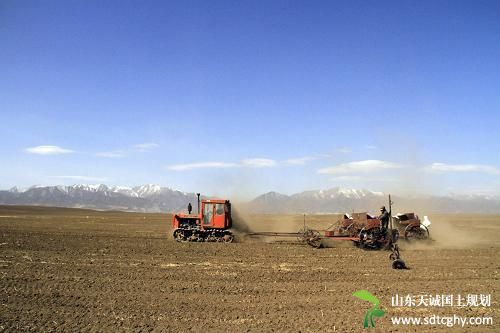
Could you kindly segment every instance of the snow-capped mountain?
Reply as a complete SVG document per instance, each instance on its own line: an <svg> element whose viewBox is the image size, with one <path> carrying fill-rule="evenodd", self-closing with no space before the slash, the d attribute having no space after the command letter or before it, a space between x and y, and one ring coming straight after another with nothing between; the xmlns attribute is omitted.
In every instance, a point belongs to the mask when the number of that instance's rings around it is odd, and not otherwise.
<svg viewBox="0 0 500 333"><path fill-rule="evenodd" d="M292 196L303 198L308 197L319 199L330 199L343 198L358 199L371 196L384 196L383 192L377 192L371 191L364 189L353 189L341 188L338 187L326 190L305 191Z"/></svg>
<svg viewBox="0 0 500 333"><path fill-rule="evenodd" d="M87 191L92 192L106 192L111 190L105 185L101 184L90 185L86 184L78 184L80 185L64 186L55 186L59 189L64 191L79 190Z"/></svg>
<svg viewBox="0 0 500 333"><path fill-rule="evenodd" d="M274 213L336 213L357 211L358 212L366 211L376 213L382 205L388 206L388 195L382 192L377 192L364 189L348 189L339 187L326 190L306 191L290 195L286 195L274 192L270 192L257 197L248 204L248 208L253 212ZM415 195L410 197L393 195L394 211L401 212L428 212L461 213L467 212L474 213L500 213L500 198L479 195L469 196L421 196Z"/></svg>
<svg viewBox="0 0 500 333"><path fill-rule="evenodd" d="M134 197L139 197L139 195L133 188L122 186L114 186L109 188L110 191L115 193L119 193L127 196Z"/></svg>
<svg viewBox="0 0 500 333"><path fill-rule="evenodd" d="M197 199L195 193L187 193L152 184L131 187L117 186L79 184L70 186L34 186L27 188L14 187L5 191L0 191L0 204L37 205L130 211L153 212L175 212L185 210L189 201L195 208ZM309 191L289 195L273 192L262 194L244 205L250 212L257 213L332 213L362 211L377 213L380 206L388 204L388 198L385 193L372 191L364 189L337 188ZM500 213L500 198L491 196L471 195L429 196L402 196L392 195L394 211L401 212L406 211L410 212L485 213Z"/></svg>
<svg viewBox="0 0 500 333"><path fill-rule="evenodd" d="M249 205L254 210L268 213L279 212L332 212L349 211L353 209L361 209L367 205L376 205L385 201L385 197L383 193L366 190L349 189L336 187L331 189L323 190L306 191L290 195L286 195L274 192L267 193L260 196L251 201Z"/></svg>
<svg viewBox="0 0 500 333"><path fill-rule="evenodd" d="M156 185L150 184L133 187L115 186L109 187L103 184L78 184L69 186L33 186L26 189L21 189L14 187L7 191L0 191L0 204L46 205L51 206L72 207L102 209L128 210L132 211L163 212L179 211L185 209L190 201L194 205L197 199L195 193L187 193Z"/></svg>
<svg viewBox="0 0 500 333"><path fill-rule="evenodd" d="M160 194L162 192L162 188L160 186L152 184L148 184L146 185L138 186L133 188L133 191L140 197L147 197Z"/></svg>
<svg viewBox="0 0 500 333"><path fill-rule="evenodd" d="M14 187L7 191L14 193L23 193L30 190L41 189L45 189L51 191L58 191L66 193L70 193L76 191L96 192L107 193L119 193L127 196L144 198L147 197L160 194L166 192L173 191L169 188L163 188L158 185L150 184L133 187L117 186L113 186L109 187L103 184L76 184L69 186L64 186L60 185L54 186L44 186L36 185L26 188L21 189L17 187Z"/></svg>

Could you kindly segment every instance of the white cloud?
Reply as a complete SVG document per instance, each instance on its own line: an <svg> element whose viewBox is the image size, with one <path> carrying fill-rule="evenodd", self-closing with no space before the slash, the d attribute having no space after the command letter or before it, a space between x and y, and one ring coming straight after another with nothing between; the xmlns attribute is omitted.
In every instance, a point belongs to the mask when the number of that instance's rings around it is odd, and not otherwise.
<svg viewBox="0 0 500 333"><path fill-rule="evenodd" d="M250 159L245 159L241 161L242 165L245 166L257 168L268 167L273 167L277 165L276 161L271 159L259 158L254 158Z"/></svg>
<svg viewBox="0 0 500 333"><path fill-rule="evenodd" d="M95 182L93 181L100 182L107 181L108 179L104 177L97 177L81 176L77 175L73 176L69 175L71 176L52 176L52 178L64 179L73 180L84 181L88 181Z"/></svg>
<svg viewBox="0 0 500 333"><path fill-rule="evenodd" d="M182 164L168 166L167 168L170 170L177 171L182 171L196 169L217 168L229 168L238 167L239 165L234 163L218 162L202 162L198 163Z"/></svg>
<svg viewBox="0 0 500 333"><path fill-rule="evenodd" d="M100 157L109 158L119 158L124 157L131 154L135 152L143 153L145 152L149 152L159 147L159 145L155 143L142 143L140 144L136 144L130 147L125 149L121 149L110 151L100 152L96 153L96 156Z"/></svg>
<svg viewBox="0 0 500 333"><path fill-rule="evenodd" d="M308 162L311 161L324 159L329 158L332 156L328 154L317 154L310 156L306 156L288 159L281 162L279 163L282 163L290 165L304 165Z"/></svg>
<svg viewBox="0 0 500 333"><path fill-rule="evenodd" d="M49 145L42 145L40 146L39 146L27 148L24 150L29 153L43 155L53 155L64 154L73 153L74 151L57 146Z"/></svg>
<svg viewBox="0 0 500 333"><path fill-rule="evenodd" d="M339 153L348 154L346 153L350 153L353 151L349 148L347 147L343 147L337 150Z"/></svg>
<svg viewBox="0 0 500 333"><path fill-rule="evenodd" d="M365 148L367 149L374 150L372 149L376 149L378 148L374 145L366 145Z"/></svg>
<svg viewBox="0 0 500 333"><path fill-rule="evenodd" d="M337 176L339 177L334 177L329 180L336 181L359 181L363 178L359 176Z"/></svg>
<svg viewBox="0 0 500 333"><path fill-rule="evenodd" d="M426 167L426 170L432 172L470 172L481 173L496 174L500 174L500 168L495 166L475 164L454 164L436 163L432 163L430 166Z"/></svg>
<svg viewBox="0 0 500 333"><path fill-rule="evenodd" d="M367 173L374 172L382 170L399 168L403 166L398 164L390 162L378 160L366 160L362 161L359 161L342 164L336 166L325 168L319 169L317 173L324 174L335 174L358 173Z"/></svg>
<svg viewBox="0 0 500 333"><path fill-rule="evenodd" d="M146 152L150 151L159 147L159 145L155 143L140 143L142 144L137 144L133 146L134 149L140 152Z"/></svg>
<svg viewBox="0 0 500 333"><path fill-rule="evenodd" d="M96 153L96 156L100 157L109 158L120 158L125 156L126 154L126 152L121 150L116 150L118 151L100 152Z"/></svg>
<svg viewBox="0 0 500 333"><path fill-rule="evenodd" d="M284 163L292 165L303 165L307 163L309 161L318 159L317 157L307 156L303 157L295 158L285 160Z"/></svg>
<svg viewBox="0 0 500 333"><path fill-rule="evenodd" d="M167 169L175 171L183 171L195 169L220 169L225 168L248 167L254 168L271 167L277 165L276 161L270 159L256 158L251 159L245 159L240 162L242 163L232 163L220 161L214 161L194 163L182 164L172 165L167 167Z"/></svg>

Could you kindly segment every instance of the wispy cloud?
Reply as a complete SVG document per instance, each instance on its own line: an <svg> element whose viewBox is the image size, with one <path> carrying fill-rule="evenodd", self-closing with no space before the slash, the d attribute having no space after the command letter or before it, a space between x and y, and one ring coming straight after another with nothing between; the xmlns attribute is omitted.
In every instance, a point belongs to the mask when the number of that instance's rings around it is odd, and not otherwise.
<svg viewBox="0 0 500 333"><path fill-rule="evenodd" d="M149 152L159 147L159 145L155 143L139 143L141 144L136 144L131 146L131 147L123 149L119 149L111 151L98 152L98 153L94 154L99 157L110 158L118 158L125 157L133 153L142 153Z"/></svg>
<svg viewBox="0 0 500 333"><path fill-rule="evenodd" d="M214 161L193 163L183 164L171 165L167 167L168 170L179 171L183 171L197 169L212 169L235 168L239 167L256 168L273 167L277 165L276 161L271 159L257 158L253 158L249 159L245 159L237 163L218 161Z"/></svg>
<svg viewBox="0 0 500 333"><path fill-rule="evenodd" d="M342 164L335 166L319 169L317 173L324 174L335 174L358 173L367 173L379 171L388 169L392 169L401 168L402 166L398 164L390 162L378 160L366 160L362 161L359 161Z"/></svg>
<svg viewBox="0 0 500 333"><path fill-rule="evenodd" d="M262 158L254 158L250 159L245 159L241 161L242 166L252 167L256 168L269 167L273 167L277 165L277 163L275 160Z"/></svg>
<svg viewBox="0 0 500 333"><path fill-rule="evenodd" d="M368 149L373 150L378 148L374 145L366 145L365 148Z"/></svg>
<svg viewBox="0 0 500 333"><path fill-rule="evenodd" d="M311 161L319 160L328 158L333 157L329 154L317 154L313 155L307 156L292 158L282 161L278 163L282 163L286 165L296 165L296 166L300 165L304 165Z"/></svg>
<svg viewBox="0 0 500 333"><path fill-rule="evenodd" d="M339 176L337 177L333 177L329 180L336 181L359 181L363 178L359 176Z"/></svg>
<svg viewBox="0 0 500 333"><path fill-rule="evenodd" d="M337 149L337 152L345 154L351 153L353 151L349 148L347 147L344 147Z"/></svg>
<svg viewBox="0 0 500 333"><path fill-rule="evenodd" d="M63 148L58 146L50 145L43 145L39 146L27 148L26 147L25 152L26 152L34 154L45 155L53 155L64 154L73 153L74 151L72 150Z"/></svg>
<svg viewBox="0 0 500 333"><path fill-rule="evenodd" d="M53 178L70 180L87 181L95 182L99 182L108 181L108 178L102 177L95 177L87 176L73 175L75 176L70 175L68 176L50 176Z"/></svg>
<svg viewBox="0 0 500 333"><path fill-rule="evenodd" d="M473 164L455 164L437 163L433 163L425 168L426 170L432 172L467 172L480 173L495 174L500 174L500 168L493 166L489 165Z"/></svg>
<svg viewBox="0 0 500 333"><path fill-rule="evenodd" d="M139 152L148 152L159 147L159 145L155 143L143 143L139 144L133 145L133 149L134 149Z"/></svg>
<svg viewBox="0 0 500 333"><path fill-rule="evenodd" d="M293 158L282 161L286 164L293 165L303 165L310 161L318 159L318 157L308 156L303 156L305 157Z"/></svg>
<svg viewBox="0 0 500 333"><path fill-rule="evenodd" d="M215 162L202 162L198 163L182 164L173 165L166 167L170 170L177 171L183 171L195 169L209 169L214 168L218 169L223 168L231 168L238 167L239 165L235 163L217 162L213 161Z"/></svg>
<svg viewBox="0 0 500 333"><path fill-rule="evenodd" d="M121 150L115 150L117 151L100 152L96 153L96 156L100 157L109 158L118 158L125 157L127 153L125 151Z"/></svg>

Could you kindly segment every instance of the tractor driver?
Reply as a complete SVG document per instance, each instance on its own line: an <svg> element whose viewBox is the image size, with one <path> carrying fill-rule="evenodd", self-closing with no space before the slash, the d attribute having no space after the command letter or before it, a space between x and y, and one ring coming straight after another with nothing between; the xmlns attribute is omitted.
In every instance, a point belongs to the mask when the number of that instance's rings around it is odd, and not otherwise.
<svg viewBox="0 0 500 333"><path fill-rule="evenodd" d="M381 213L379 217L379 219L381 222L381 232L386 235L389 222L390 216L389 212L386 210L385 206L382 206L380 209Z"/></svg>

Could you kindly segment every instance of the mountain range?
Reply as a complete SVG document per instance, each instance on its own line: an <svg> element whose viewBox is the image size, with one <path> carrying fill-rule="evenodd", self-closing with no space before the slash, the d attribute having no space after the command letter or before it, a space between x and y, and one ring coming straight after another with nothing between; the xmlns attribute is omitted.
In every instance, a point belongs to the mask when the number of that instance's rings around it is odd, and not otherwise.
<svg viewBox="0 0 500 333"><path fill-rule="evenodd" d="M270 192L259 196L248 204L253 210L266 213L285 213L289 212L300 213L325 213L358 212L366 211L377 214L382 205L389 206L388 194L366 190L333 188L328 190L307 191L291 195L286 195L274 192ZM391 200L393 204L393 213L416 212L421 214L428 213L500 213L500 197L495 197L483 195L458 195L440 196L420 195L404 196L392 195Z"/></svg>
<svg viewBox="0 0 500 333"><path fill-rule="evenodd" d="M151 184L133 187L127 187L117 186L109 187L102 184L92 185L78 184L70 186L34 186L24 189L20 189L15 187L7 191L0 191L0 204L35 205L97 209L100 210L114 210L148 212L169 212L178 211L184 209L190 201L195 208L196 194L192 193L187 193L156 185Z"/></svg>
<svg viewBox="0 0 500 333"><path fill-rule="evenodd" d="M76 184L71 186L34 186L23 189L15 187L8 190L0 191L0 204L35 205L96 209L101 210L115 210L145 212L173 212L185 210L190 201L196 211L196 194L183 192L165 187L151 184L133 187ZM257 213L333 213L357 211L367 211L376 213L381 205L388 205L388 194L361 189L348 189L336 187L326 190L306 191L290 195L281 194L276 192L265 193L248 202L237 204L246 210ZM429 196L422 195L409 197L401 196L393 196L394 212L410 212L429 213L433 212L450 213L500 213L500 197L495 197L480 195L471 195Z"/></svg>

